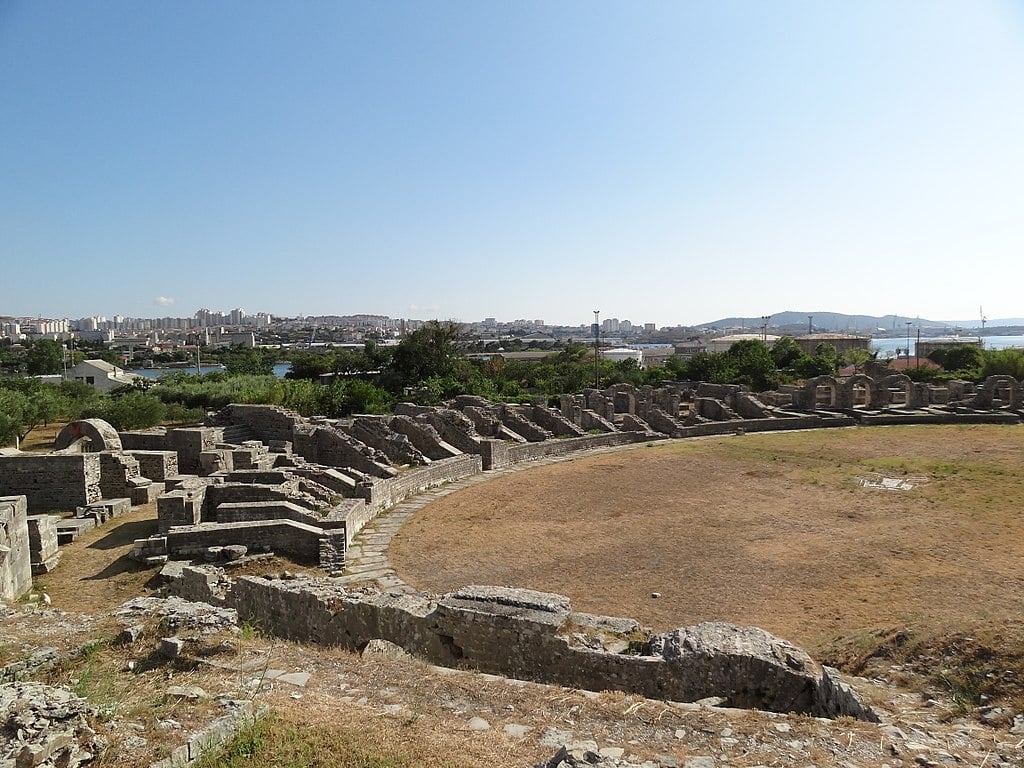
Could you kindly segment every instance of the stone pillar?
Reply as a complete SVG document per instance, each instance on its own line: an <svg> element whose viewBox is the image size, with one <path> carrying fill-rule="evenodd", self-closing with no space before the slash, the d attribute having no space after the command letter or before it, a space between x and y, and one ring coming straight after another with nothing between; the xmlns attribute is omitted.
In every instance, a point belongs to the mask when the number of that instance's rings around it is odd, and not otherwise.
<svg viewBox="0 0 1024 768"><path fill-rule="evenodd" d="M56 567L60 560L61 555L58 550L57 531L56 527L60 517L53 515L33 515L27 517L28 531L32 574L36 576L48 573Z"/></svg>

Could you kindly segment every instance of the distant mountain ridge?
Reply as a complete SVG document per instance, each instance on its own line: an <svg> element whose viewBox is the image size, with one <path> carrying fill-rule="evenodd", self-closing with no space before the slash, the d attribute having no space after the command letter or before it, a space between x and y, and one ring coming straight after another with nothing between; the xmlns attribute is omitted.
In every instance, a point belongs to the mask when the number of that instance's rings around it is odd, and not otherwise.
<svg viewBox="0 0 1024 768"><path fill-rule="evenodd" d="M853 315L831 312L803 312L785 311L771 315L768 324L768 328L797 328L807 332L810 317L815 332L878 332L881 328L888 332L896 333L906 329L906 323L910 322L912 328L946 329L951 333L958 329L962 331L977 331L981 326L980 317L969 320L931 320L924 318L902 316L889 314L883 316ZM760 329L764 323L761 317L729 317L697 325L698 328L739 328ZM1024 326L1024 318L997 318L986 320L986 328L992 328L1003 326Z"/></svg>

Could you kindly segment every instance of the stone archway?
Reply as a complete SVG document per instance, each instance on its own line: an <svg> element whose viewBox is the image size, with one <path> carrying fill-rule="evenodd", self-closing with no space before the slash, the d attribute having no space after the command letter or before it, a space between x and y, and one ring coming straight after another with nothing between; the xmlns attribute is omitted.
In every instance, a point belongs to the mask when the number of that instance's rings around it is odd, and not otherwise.
<svg viewBox="0 0 1024 768"><path fill-rule="evenodd" d="M1001 407L1008 406L1012 411L1021 407L1022 399L1021 384L1013 377L1006 375L994 375L986 378L975 398L974 407L989 409L993 408L995 399L1001 401Z"/></svg>
<svg viewBox="0 0 1024 768"><path fill-rule="evenodd" d="M841 407L850 409L857 408L872 408L875 404L875 381L865 374L854 374L841 384L839 403Z"/></svg>
<svg viewBox="0 0 1024 768"><path fill-rule="evenodd" d="M807 380L803 389L803 398L804 407L810 410L814 410L820 407L833 408L837 406L840 389L839 383L832 375L822 375Z"/></svg>
<svg viewBox="0 0 1024 768"><path fill-rule="evenodd" d="M875 393L875 406L882 407L897 405L906 408L912 407L913 397L913 382L907 375L897 373L885 377L877 386ZM897 400L900 389L902 389L902 403Z"/></svg>
<svg viewBox="0 0 1024 768"><path fill-rule="evenodd" d="M116 429L109 423L101 419L87 419L68 423L56 437L53 447L56 452L70 449L75 452L123 451L122 444Z"/></svg>
<svg viewBox="0 0 1024 768"><path fill-rule="evenodd" d="M631 414L635 415L637 412L637 388L629 384L621 383L612 386L605 392L611 395L615 414Z"/></svg>

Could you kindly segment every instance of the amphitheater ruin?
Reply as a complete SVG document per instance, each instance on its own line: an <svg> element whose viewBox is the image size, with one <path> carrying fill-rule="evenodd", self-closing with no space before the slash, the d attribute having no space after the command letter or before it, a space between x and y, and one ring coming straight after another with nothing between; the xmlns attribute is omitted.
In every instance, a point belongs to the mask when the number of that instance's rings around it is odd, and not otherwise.
<svg viewBox="0 0 1024 768"><path fill-rule="evenodd" d="M465 395L437 408L400 403L393 415L359 415L346 419L306 418L277 407L233 404L208 416L205 426L120 433L98 419L76 422L61 431L50 454L0 451L0 599L16 600L30 589L32 577L48 573L60 562L60 546L140 504L156 503L158 534L135 541L133 557L150 566L165 565L169 594L233 608L271 633L294 640L357 649L383 639L431 662L593 690L622 689L653 698L692 701L716 695L739 707L874 720L878 717L832 669L820 667L801 650L758 629L708 623L655 635L629 619L574 613L567 597L507 587L469 586L438 598L404 588L354 589L346 571L346 553L367 523L408 497L454 481L542 459L661 440L752 432L864 425L1022 422L1021 383L1007 376L992 377L977 385L959 380L942 387L920 383L881 367L843 380L823 375L798 386L755 395L741 386L675 381L660 387L620 385L561 396L560 406L495 403ZM270 552L319 569L322 577L285 580L243 576L232 579L218 566Z"/></svg>

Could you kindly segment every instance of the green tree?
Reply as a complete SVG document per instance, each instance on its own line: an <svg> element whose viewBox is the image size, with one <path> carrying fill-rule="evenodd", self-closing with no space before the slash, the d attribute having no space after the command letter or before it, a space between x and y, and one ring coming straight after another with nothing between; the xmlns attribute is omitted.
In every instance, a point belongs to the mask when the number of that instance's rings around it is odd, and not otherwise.
<svg viewBox="0 0 1024 768"><path fill-rule="evenodd" d="M459 325L453 322L431 321L414 331L399 343L395 349L385 376L386 388L398 394L406 387L414 387L433 377L444 379L454 375L460 363L464 359L457 346L460 335Z"/></svg>
<svg viewBox="0 0 1024 768"><path fill-rule="evenodd" d="M0 389L0 445L10 445L22 438L25 431L25 425L27 420L26 411L29 407L29 400L23 393L16 390Z"/></svg>
<svg viewBox="0 0 1024 768"><path fill-rule="evenodd" d="M304 351L296 351L291 354L291 367L285 377L289 379L319 379L320 376L334 371L335 360L333 354L315 353Z"/></svg>
<svg viewBox="0 0 1024 768"><path fill-rule="evenodd" d="M793 338L785 336L776 340L771 348L771 356L777 369L792 368L804 355L803 350Z"/></svg>
<svg viewBox="0 0 1024 768"><path fill-rule="evenodd" d="M276 360L276 352L269 350L252 348L244 350L238 349L232 350L222 358L227 374L271 375L273 371L273 366Z"/></svg>
<svg viewBox="0 0 1024 768"><path fill-rule="evenodd" d="M802 378L811 378L821 375L832 375L836 374L838 361L835 347L825 344L819 344L815 349L814 355L806 356L796 363L796 369Z"/></svg>
<svg viewBox="0 0 1024 768"><path fill-rule="evenodd" d="M964 344L950 347L943 351L942 360L938 361L947 371L967 372L972 378L979 374L983 366L985 357L982 349L974 345Z"/></svg>
<svg viewBox="0 0 1024 768"><path fill-rule="evenodd" d="M45 425L59 418L70 410L68 399L57 386L42 383L33 378L3 378L0 382L0 439L7 443L11 442L16 438L22 441L36 426Z"/></svg>
<svg viewBox="0 0 1024 768"><path fill-rule="evenodd" d="M872 353L870 350L862 348L850 348L843 352L839 357L839 365L844 366L860 366L869 360L875 359L877 353Z"/></svg>
<svg viewBox="0 0 1024 768"><path fill-rule="evenodd" d="M609 374L606 386L619 383L627 383L639 387L646 383L645 373L638 362L635 359L629 358L614 363L611 373Z"/></svg>
<svg viewBox="0 0 1024 768"><path fill-rule="evenodd" d="M732 361L736 372L734 382L748 385L756 391L763 391L775 388L778 384L777 368L768 347L762 341L754 339L745 339L733 344L725 353L728 359Z"/></svg>
<svg viewBox="0 0 1024 768"><path fill-rule="evenodd" d="M1005 349L1001 350L984 350L984 362L982 368L982 376L986 377L994 375L1008 375L1020 380L1024 379L1024 351L1013 349Z"/></svg>
<svg viewBox="0 0 1024 768"><path fill-rule="evenodd" d="M724 353L699 352L688 359L682 369L680 379L688 379L694 381L702 381L712 383L728 383L736 377L735 362Z"/></svg>
<svg viewBox="0 0 1024 768"><path fill-rule="evenodd" d="M39 375L51 375L61 373L64 359L64 348L60 343L52 340L41 339L32 343L25 353L25 361L27 373L32 376Z"/></svg>
<svg viewBox="0 0 1024 768"><path fill-rule="evenodd" d="M119 430L145 429L162 423L166 415L166 406L157 396L125 386L120 394L111 394L84 410L83 418L101 418Z"/></svg>

